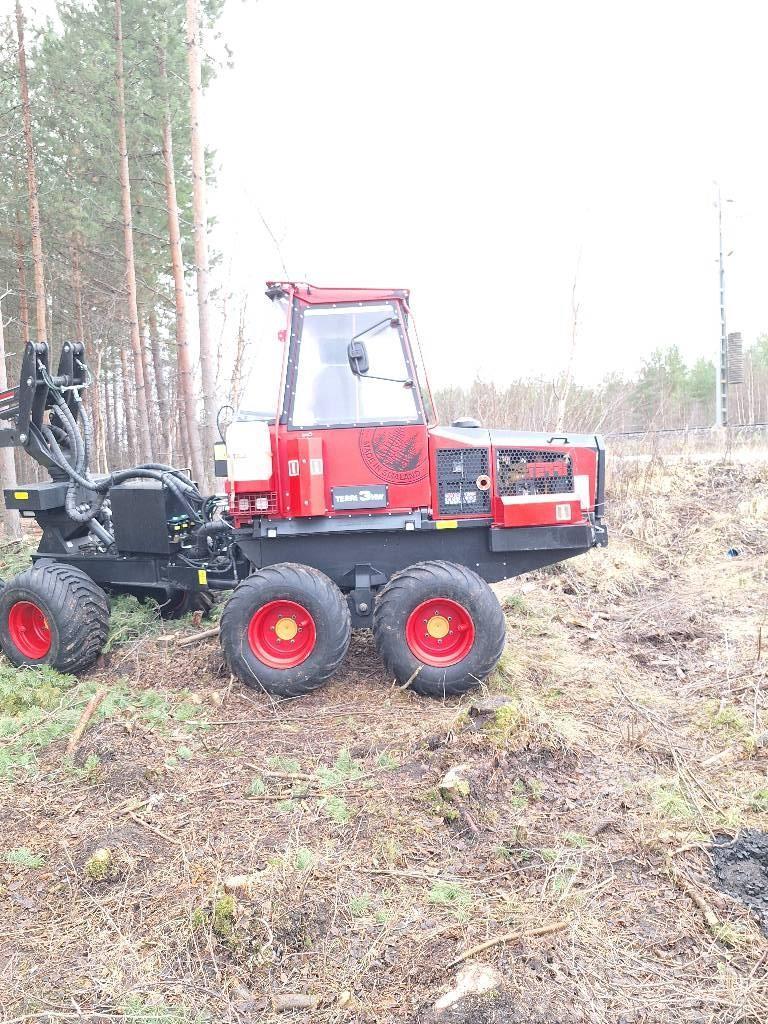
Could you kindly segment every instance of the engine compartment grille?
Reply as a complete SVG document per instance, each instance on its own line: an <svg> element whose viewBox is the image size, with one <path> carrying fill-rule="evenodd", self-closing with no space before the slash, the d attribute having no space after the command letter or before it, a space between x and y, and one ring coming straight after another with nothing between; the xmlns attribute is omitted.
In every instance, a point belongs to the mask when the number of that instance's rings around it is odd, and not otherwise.
<svg viewBox="0 0 768 1024"><path fill-rule="evenodd" d="M437 449L436 456L436 467L438 498L438 511L440 515L477 514L489 514L491 505L490 489L481 489L477 483L479 478L489 475L489 450L485 448L464 448L448 449Z"/></svg>
<svg viewBox="0 0 768 1024"><path fill-rule="evenodd" d="M273 491L255 493L251 492L231 494L229 498L229 510L237 527L250 522L257 516L275 515L278 510L277 493Z"/></svg>
<svg viewBox="0 0 768 1024"><path fill-rule="evenodd" d="M496 489L499 496L514 496L560 494L573 492L574 485L572 459L568 452L556 449L500 448L496 450Z"/></svg>

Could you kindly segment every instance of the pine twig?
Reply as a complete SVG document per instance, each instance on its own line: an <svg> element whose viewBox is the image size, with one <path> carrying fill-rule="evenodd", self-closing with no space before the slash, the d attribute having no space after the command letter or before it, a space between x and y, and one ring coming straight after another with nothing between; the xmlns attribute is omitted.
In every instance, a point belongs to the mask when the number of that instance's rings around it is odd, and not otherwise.
<svg viewBox="0 0 768 1024"><path fill-rule="evenodd" d="M562 931L570 925L570 919L567 919L527 931L522 929L496 936L467 950L446 965L446 969L452 968L467 959L496 945L513 941L522 938L537 937Z"/></svg>
<svg viewBox="0 0 768 1024"><path fill-rule="evenodd" d="M73 754L94 714L109 692L105 689L100 689L93 696L85 707L75 728L67 744L66 752L69 757Z"/></svg>
<svg viewBox="0 0 768 1024"><path fill-rule="evenodd" d="M189 645L201 640L216 636L219 634L219 627L217 626L178 640L176 646L181 647Z"/></svg>

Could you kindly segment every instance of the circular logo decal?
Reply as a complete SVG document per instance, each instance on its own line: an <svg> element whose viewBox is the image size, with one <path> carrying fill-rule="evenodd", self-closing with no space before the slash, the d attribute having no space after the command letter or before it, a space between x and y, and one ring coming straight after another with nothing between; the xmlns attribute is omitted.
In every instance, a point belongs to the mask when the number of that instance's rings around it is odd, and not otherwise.
<svg viewBox="0 0 768 1024"><path fill-rule="evenodd" d="M366 428L361 431L359 445L362 458L367 468L379 479L388 483L404 485L413 484L425 479L428 474L428 464L426 447L422 430L407 426Z"/></svg>

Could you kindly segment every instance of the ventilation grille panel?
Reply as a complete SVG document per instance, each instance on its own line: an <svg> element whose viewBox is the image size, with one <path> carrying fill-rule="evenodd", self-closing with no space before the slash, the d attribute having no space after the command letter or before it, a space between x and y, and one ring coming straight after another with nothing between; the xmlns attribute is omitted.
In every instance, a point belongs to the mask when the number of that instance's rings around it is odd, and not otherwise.
<svg viewBox="0 0 768 1024"><path fill-rule="evenodd" d="M573 492L574 486L572 461L569 453L554 449L499 448L496 452L496 484L497 492L500 496L553 495Z"/></svg>
<svg viewBox="0 0 768 1024"><path fill-rule="evenodd" d="M482 490L477 486L478 478L489 474L489 450L485 448L458 448L456 449L439 449L436 453L438 500L438 513L442 516L490 513L490 489Z"/></svg>

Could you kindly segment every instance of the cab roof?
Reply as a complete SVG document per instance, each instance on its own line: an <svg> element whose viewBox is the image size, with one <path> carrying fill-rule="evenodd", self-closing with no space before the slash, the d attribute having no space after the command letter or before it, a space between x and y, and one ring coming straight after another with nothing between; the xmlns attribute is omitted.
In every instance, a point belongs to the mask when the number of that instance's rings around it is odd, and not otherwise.
<svg viewBox="0 0 768 1024"><path fill-rule="evenodd" d="M308 304L322 304L343 302L379 301L385 299L403 299L407 301L410 293L408 289L386 288L382 289L364 288L320 287L303 282L267 281L267 295L271 298L276 296L278 289L288 293L292 293L295 297Z"/></svg>

